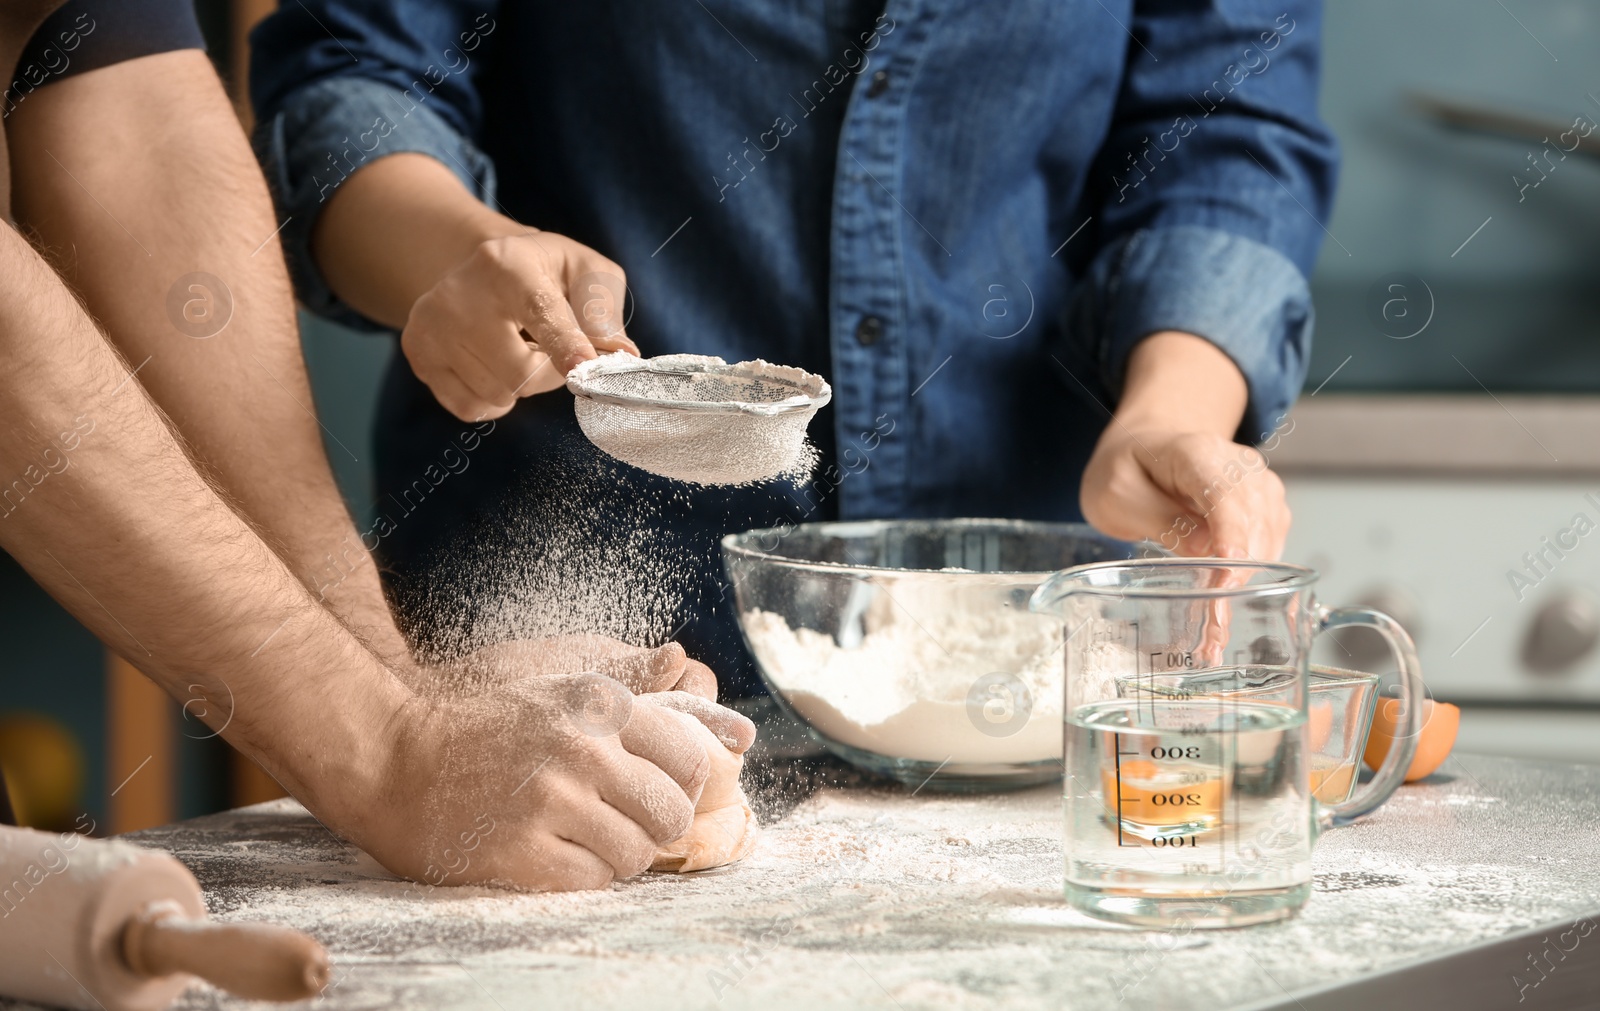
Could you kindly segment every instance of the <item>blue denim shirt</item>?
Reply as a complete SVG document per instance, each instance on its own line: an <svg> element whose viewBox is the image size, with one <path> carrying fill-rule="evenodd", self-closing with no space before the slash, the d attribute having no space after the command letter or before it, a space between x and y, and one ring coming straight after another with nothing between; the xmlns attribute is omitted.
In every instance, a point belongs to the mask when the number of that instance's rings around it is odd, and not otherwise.
<svg viewBox="0 0 1600 1011"><path fill-rule="evenodd" d="M797 518L974 515L1076 520L1080 473L1115 404L1129 350L1148 333L1172 328L1204 336L1230 355L1247 377L1251 403L1239 437L1265 439L1304 380L1312 318L1307 282L1334 190L1335 146L1316 114L1321 6L1312 0L883 0L494 2L484 0L302 0L269 17L253 34L252 91L300 296L315 313L373 329L324 286L306 247L318 210L359 166L396 151L431 154L507 215L587 244L624 266L635 305L627 329L646 354L688 352L779 361L820 372L834 384L834 405L812 425L826 461L815 482L787 493ZM392 375L379 432L380 457L401 458L422 432L459 429L412 377ZM559 416L555 392L518 406L510 420L536 461L549 426L514 425L519 414Z"/></svg>

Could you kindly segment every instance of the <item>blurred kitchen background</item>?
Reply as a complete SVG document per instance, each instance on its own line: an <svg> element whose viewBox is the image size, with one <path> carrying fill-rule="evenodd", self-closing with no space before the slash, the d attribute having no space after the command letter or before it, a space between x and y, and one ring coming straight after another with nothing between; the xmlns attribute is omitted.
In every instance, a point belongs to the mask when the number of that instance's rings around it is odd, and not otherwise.
<svg viewBox="0 0 1600 1011"><path fill-rule="evenodd" d="M1323 111L1345 151L1341 190L1313 285L1317 302L1316 346L1304 394L1271 455L1289 487L1296 521L1287 556L1324 571L1323 600L1388 609L1416 635L1430 691L1465 708L1458 750L1600 763L1600 535L1582 536L1600 521L1600 129L1600 9L1582 0L1336 1L1327 10ZM182 708L105 650L0 554L0 635L8 646L0 679L0 758L28 822L69 825L86 814L101 833L128 830L277 795L274 785ZM333 464L359 517L373 502L366 450L379 375L392 345L307 319L303 336ZM197 4L218 68L235 83L243 72L243 33L273 0L201 0ZM1385 671L1383 646L1349 630L1319 648L1323 662Z"/></svg>

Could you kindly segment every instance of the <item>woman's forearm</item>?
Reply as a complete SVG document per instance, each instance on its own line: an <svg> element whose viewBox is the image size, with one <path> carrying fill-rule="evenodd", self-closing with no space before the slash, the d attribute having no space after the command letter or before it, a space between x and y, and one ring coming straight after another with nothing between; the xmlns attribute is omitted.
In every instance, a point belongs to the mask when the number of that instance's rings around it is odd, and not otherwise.
<svg viewBox="0 0 1600 1011"><path fill-rule="evenodd" d="M1148 538L1179 554L1274 559L1282 553L1291 520L1282 483L1260 452L1234 441L1248 404L1249 388L1242 372L1218 346L1188 332L1166 331L1149 335L1134 347L1126 370L1124 388L1112 420L1102 434L1084 474L1079 501L1086 519L1104 532L1129 540Z"/></svg>
<svg viewBox="0 0 1600 1011"><path fill-rule="evenodd" d="M1164 331L1147 336L1134 347L1126 367L1124 385L1115 414L1117 422L1135 431L1145 428L1174 429L1212 434L1231 439L1242 421L1248 400L1248 388L1243 375L1226 353L1202 337L1178 331Z"/></svg>
<svg viewBox="0 0 1600 1011"><path fill-rule="evenodd" d="M444 164L422 154L404 153L384 157L361 168L339 186L320 215L312 235L312 251L322 275L335 294L366 317L398 330L405 326L413 304L487 240L535 231L493 210L478 200Z"/></svg>

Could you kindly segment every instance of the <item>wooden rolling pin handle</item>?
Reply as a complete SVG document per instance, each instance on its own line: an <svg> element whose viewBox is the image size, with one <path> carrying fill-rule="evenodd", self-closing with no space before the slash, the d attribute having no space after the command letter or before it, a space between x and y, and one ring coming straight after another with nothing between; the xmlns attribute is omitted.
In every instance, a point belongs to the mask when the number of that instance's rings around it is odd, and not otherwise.
<svg viewBox="0 0 1600 1011"><path fill-rule="evenodd" d="M187 918L172 902L152 902L129 920L123 934L123 955L130 968L139 975L159 977L181 972L200 977L228 993L254 1000L295 1001L317 996L328 983L331 968L326 950L311 937L289 928L260 924L225 924Z"/></svg>

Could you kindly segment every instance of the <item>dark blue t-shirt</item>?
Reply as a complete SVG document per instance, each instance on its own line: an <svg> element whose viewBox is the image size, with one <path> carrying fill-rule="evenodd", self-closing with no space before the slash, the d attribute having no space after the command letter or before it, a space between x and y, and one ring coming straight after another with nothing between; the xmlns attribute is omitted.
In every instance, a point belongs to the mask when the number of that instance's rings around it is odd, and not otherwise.
<svg viewBox="0 0 1600 1011"><path fill-rule="evenodd" d="M206 48L190 0L69 0L40 26L20 57L14 77L0 105L0 115L6 115L38 88L75 74L158 53L191 48Z"/></svg>

